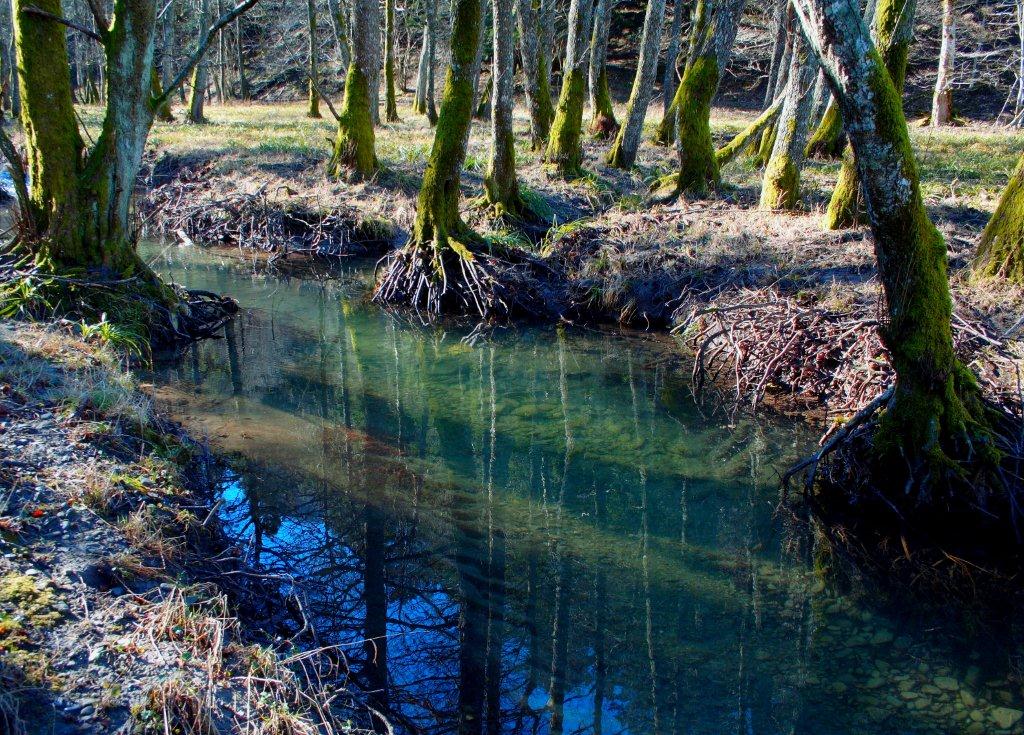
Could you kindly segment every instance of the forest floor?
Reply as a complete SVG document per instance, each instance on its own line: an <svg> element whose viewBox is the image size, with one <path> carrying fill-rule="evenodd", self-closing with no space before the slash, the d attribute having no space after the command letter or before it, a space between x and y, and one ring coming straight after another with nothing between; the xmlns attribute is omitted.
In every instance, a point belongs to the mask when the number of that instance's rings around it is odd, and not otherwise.
<svg viewBox="0 0 1024 735"><path fill-rule="evenodd" d="M318 711L329 698L342 702L345 693L320 689L319 679L338 681L335 659L303 638L306 628L291 619L296 606L280 592L278 581L251 573L239 560L239 550L220 532L205 473L212 460L177 428L161 420L120 357L107 347L83 340L73 329L10 322L0 325L0 565L0 733L147 733L320 732Z"/></svg>
<svg viewBox="0 0 1024 735"><path fill-rule="evenodd" d="M562 318L686 332L712 373L753 345L769 345L736 385L736 393L758 401L767 393L789 393L841 413L865 404L882 390L887 375L875 332L879 292L871 240L866 227L831 233L819 225L839 168L838 162L808 161L803 170L802 210L788 214L758 210L761 171L742 155L723 169L721 189L711 198L650 205L649 184L674 168L674 150L647 143L660 117L660 107L651 106L636 168L628 173L607 166L602 159L610 143L585 136L585 176L570 182L550 174L539 153L529 150L526 110L517 109L517 163L521 186L545 200L554 225L540 236L489 221L473 200L480 195L488 157L489 122L474 124L462 181L464 218L493 242L520 247L543 256L562 282ZM324 171L336 125L325 109L323 120L309 120L301 104L236 104L208 107L209 124L160 123L154 128L151 188L142 211L165 235L212 244L248 244L277 251L298 226L307 236L292 239L290 250L382 254L406 241L414 219L416 199L434 133L423 116L412 113L408 94L399 103L400 122L379 126L375 143L383 171L373 181L354 183L326 181ZM1024 145L1024 136L991 126L974 124L941 130L911 128L928 211L948 242L955 307L972 329L1002 343L1015 335L1024 300L1024 291L1008 285L973 282L968 271L975 246ZM717 107L711 119L717 146L750 123L756 112ZM810 377L801 365L810 358L824 366ZM828 355L828 345L849 332L854 336ZM268 212L295 212L290 221L266 216ZM95 125L98 112L85 108L84 120ZM784 360L773 359L778 352L789 350Z"/></svg>

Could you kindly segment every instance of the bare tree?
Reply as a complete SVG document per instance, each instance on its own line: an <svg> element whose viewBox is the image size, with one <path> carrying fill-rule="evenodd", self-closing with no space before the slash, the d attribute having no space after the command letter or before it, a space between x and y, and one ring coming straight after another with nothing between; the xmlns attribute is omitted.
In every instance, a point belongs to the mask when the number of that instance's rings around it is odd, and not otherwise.
<svg viewBox="0 0 1024 735"><path fill-rule="evenodd" d="M597 0L594 13L588 81L592 118L590 130L597 138L606 138L614 134L619 127L616 121L608 84L607 69L607 54L611 16L614 5L613 0Z"/></svg>
<svg viewBox="0 0 1024 735"><path fill-rule="evenodd" d="M943 15L942 22L942 38L932 107L931 124L934 128L950 124L953 118L953 78L955 66L956 46L956 12L954 0L942 0Z"/></svg>

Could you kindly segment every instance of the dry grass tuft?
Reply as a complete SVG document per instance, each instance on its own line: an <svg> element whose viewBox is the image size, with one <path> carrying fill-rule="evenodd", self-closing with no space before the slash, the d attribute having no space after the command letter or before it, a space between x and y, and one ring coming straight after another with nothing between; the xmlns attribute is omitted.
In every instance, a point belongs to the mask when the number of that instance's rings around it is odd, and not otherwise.
<svg viewBox="0 0 1024 735"><path fill-rule="evenodd" d="M186 684L177 679L172 679L150 690L144 706L136 707L132 714L135 726L132 732L138 735L167 735L171 733L178 735L220 735L220 729L216 726L212 706L208 699L202 698Z"/></svg>

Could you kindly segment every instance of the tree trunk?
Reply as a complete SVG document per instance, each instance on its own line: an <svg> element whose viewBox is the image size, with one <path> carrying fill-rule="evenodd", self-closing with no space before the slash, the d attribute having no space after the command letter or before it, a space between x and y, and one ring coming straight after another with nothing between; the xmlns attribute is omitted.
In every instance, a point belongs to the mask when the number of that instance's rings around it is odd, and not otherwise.
<svg viewBox="0 0 1024 735"><path fill-rule="evenodd" d="M805 150L805 156L825 160L835 160L841 157L846 141L845 135L843 131L843 124L838 105L833 98L828 105L822 118L811 137Z"/></svg>
<svg viewBox="0 0 1024 735"><path fill-rule="evenodd" d="M243 40L243 30L241 18L235 20L236 62L239 84L239 99L244 101L250 99L251 95L251 91L246 70Z"/></svg>
<svg viewBox="0 0 1024 735"><path fill-rule="evenodd" d="M662 78L663 114L667 114L676 90L678 75L677 65L682 42L683 15L687 5L686 0L675 0L673 4L673 19L670 32L670 40L666 55L666 60Z"/></svg>
<svg viewBox="0 0 1024 735"><path fill-rule="evenodd" d="M307 73L308 77L307 82L307 117L315 119L321 118L319 106L320 99L318 91L319 81L318 65L317 22L316 0L307 0L307 18L308 36L307 59L308 64Z"/></svg>
<svg viewBox="0 0 1024 735"><path fill-rule="evenodd" d="M437 120L437 114L433 91L433 84L436 50L437 0L426 0L426 24L424 28L420 60L418 70L416 90L413 105L414 112L425 115L433 126Z"/></svg>
<svg viewBox="0 0 1024 735"><path fill-rule="evenodd" d="M513 0L493 0L493 58L492 73L493 85L492 108L492 132L489 167L485 179L485 198L497 216L512 215L519 216L520 201L516 170L513 124L514 89L514 42Z"/></svg>
<svg viewBox="0 0 1024 735"><path fill-rule="evenodd" d="M776 3L772 20L772 26L774 38L772 55L770 63L763 106L767 107L777 96L777 82L782 73L783 62L788 39L787 10L790 6L789 0L776 0Z"/></svg>
<svg viewBox="0 0 1024 735"><path fill-rule="evenodd" d="M397 108L395 77L395 50L394 52L396 34L395 27L395 10L394 6L395 0L385 0L385 44L384 48L385 88L386 101L385 108L385 121L390 122L395 122L399 120Z"/></svg>
<svg viewBox="0 0 1024 735"><path fill-rule="evenodd" d="M790 33L793 39L785 101L776 128L777 132L771 153L765 169L759 206L763 209L777 210L782 209L789 210L797 208L800 194L800 174L813 100L811 93L818 70L818 64L810 58L805 39L791 10L788 14Z"/></svg>
<svg viewBox="0 0 1024 735"><path fill-rule="evenodd" d="M614 167L629 170L634 164L653 87L661 41L662 29L664 18L665 0L648 0L638 63L630 98L627 103L625 123L618 133L607 157L607 162Z"/></svg>
<svg viewBox="0 0 1024 735"><path fill-rule="evenodd" d="M942 30L942 39L932 109L931 124L934 128L950 124L953 119L953 95L952 90L955 65L956 41L956 18L954 0L942 0L943 13Z"/></svg>
<svg viewBox="0 0 1024 735"><path fill-rule="evenodd" d="M328 0L330 17L339 66L343 74L347 73L351 60L351 52L346 8L344 3L339 0Z"/></svg>
<svg viewBox="0 0 1024 735"><path fill-rule="evenodd" d="M982 276L1006 278L1016 283L1024 283L1024 156L1022 156L1004 191L994 214L983 232L973 266L975 273Z"/></svg>
<svg viewBox="0 0 1024 735"><path fill-rule="evenodd" d="M616 120L609 90L607 72L607 52L611 15L614 5L613 0L597 0L594 17L588 80L589 84L590 102L592 113L591 132L595 137L603 139L615 134L619 126Z"/></svg>
<svg viewBox="0 0 1024 735"><path fill-rule="evenodd" d="M913 27L917 0L876 0L872 27L875 45L881 51L881 55L899 96L902 111L902 98L910 44L913 38ZM853 226L862 220L862 201L856 166L848 145L840 172L824 218L824 227L833 230Z"/></svg>
<svg viewBox="0 0 1024 735"><path fill-rule="evenodd" d="M586 87L585 71L590 34L591 0L571 0L568 22L568 34L561 90L553 121L546 154L546 161L554 166L562 177L576 177L582 172L582 116Z"/></svg>
<svg viewBox="0 0 1024 735"><path fill-rule="evenodd" d="M218 52L217 57L218 71L217 80L218 103L222 105L226 103L228 95L227 78L227 55L226 35L222 32L218 34ZM218 17L223 13L221 0L217 1L217 13Z"/></svg>
<svg viewBox="0 0 1024 735"><path fill-rule="evenodd" d="M345 93L332 158L328 166L328 174L334 177L366 178L375 174L378 168L378 162L375 151L375 137L373 119L373 70L379 63L379 8L377 0L355 0L352 28L353 52L346 80Z"/></svg>
<svg viewBox="0 0 1024 735"><path fill-rule="evenodd" d="M517 8L519 24L521 60L524 72L524 89L531 120L531 148L535 151L541 150L547 141L554 112L551 102L549 79L543 41L544 32L541 27L541 6L539 0L520 0Z"/></svg>
<svg viewBox="0 0 1024 735"><path fill-rule="evenodd" d="M191 88L188 105L187 121L194 124L202 124L206 122L204 111L205 100L208 83L208 64L204 57L194 68L191 81ZM201 34L210 24L210 0L200 0L199 28Z"/></svg>
<svg viewBox="0 0 1024 735"><path fill-rule="evenodd" d="M174 4L170 1L164 9L160 24L161 42L160 69L158 74L154 65L153 84L154 90L162 90L172 83L174 75L173 66ZM156 119L165 122L175 121L169 97L156 109Z"/></svg>
<svg viewBox="0 0 1024 735"><path fill-rule="evenodd" d="M675 138L679 160L679 171L659 182L659 187L671 187L672 195L683 193L705 194L719 183L719 172L710 127L711 104L717 90L722 73L727 66L746 0L699 0L692 43L695 49L693 61L686 70L674 100L677 122Z"/></svg>
<svg viewBox="0 0 1024 735"><path fill-rule="evenodd" d="M918 174L896 80L887 67L901 72L903 64L887 64L871 43L868 30L853 4L823 0L795 0L801 22L824 68L843 118L867 205L888 318L880 333L896 375L895 390L871 447L890 489L904 497L923 499L959 474L958 462L979 459L975 452L991 451L975 379L954 354L951 332L951 306L945 243L925 212ZM890 46L905 62L906 46L895 32L904 25L887 13L888 0L880 0L879 35L898 41Z"/></svg>

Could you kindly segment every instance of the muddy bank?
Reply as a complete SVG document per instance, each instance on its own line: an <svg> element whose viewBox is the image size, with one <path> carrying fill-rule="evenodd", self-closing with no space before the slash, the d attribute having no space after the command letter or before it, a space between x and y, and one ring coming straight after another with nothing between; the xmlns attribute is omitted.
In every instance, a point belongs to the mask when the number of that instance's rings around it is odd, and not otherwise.
<svg viewBox="0 0 1024 735"><path fill-rule="evenodd" d="M240 552L222 531L210 499L214 459L179 429L161 419L112 352L53 329L8 322L0 328L0 629L0 731L7 733L81 733L246 732L273 724L272 731L334 731L359 713L343 691L344 679L332 650L316 649L313 632L303 619L298 593L278 579L258 575L240 562Z"/></svg>

